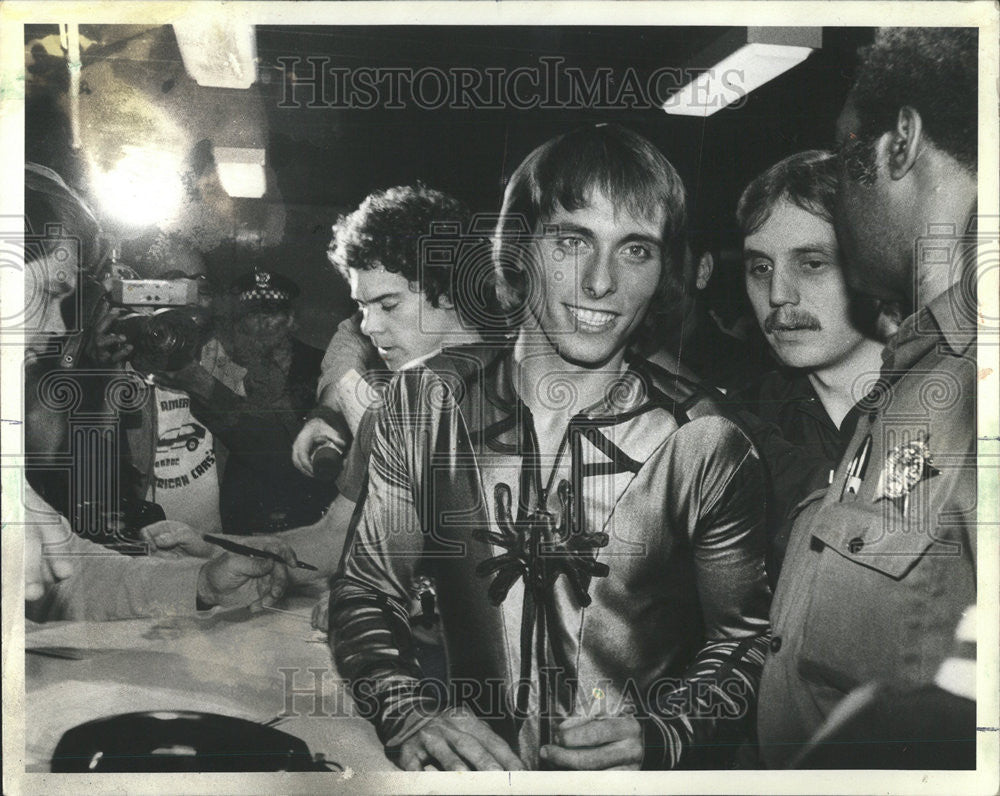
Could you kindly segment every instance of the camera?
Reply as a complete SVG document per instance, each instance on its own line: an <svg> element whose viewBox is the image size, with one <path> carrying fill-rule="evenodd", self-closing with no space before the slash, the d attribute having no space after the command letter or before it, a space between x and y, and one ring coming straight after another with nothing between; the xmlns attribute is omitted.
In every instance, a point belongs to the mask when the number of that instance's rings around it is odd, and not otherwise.
<svg viewBox="0 0 1000 796"><path fill-rule="evenodd" d="M132 365L141 372L175 371L196 360L204 338L204 331L207 326L206 314L200 307L185 307L174 309L162 309L150 315L138 313L124 317L111 326L114 332L125 336L128 343L133 346Z"/></svg>
<svg viewBox="0 0 1000 796"><path fill-rule="evenodd" d="M190 278L167 279L146 279L130 278L114 275L108 287L108 297L113 304L130 308L132 312L116 321L110 330L125 337L128 344L133 345L132 364L139 372L175 371L196 360L210 327L210 313L198 304L199 292L198 281Z"/></svg>
<svg viewBox="0 0 1000 796"><path fill-rule="evenodd" d="M111 283L110 296L114 303L125 306L183 306L197 303L199 292L197 281L190 279L140 279L112 278Z"/></svg>

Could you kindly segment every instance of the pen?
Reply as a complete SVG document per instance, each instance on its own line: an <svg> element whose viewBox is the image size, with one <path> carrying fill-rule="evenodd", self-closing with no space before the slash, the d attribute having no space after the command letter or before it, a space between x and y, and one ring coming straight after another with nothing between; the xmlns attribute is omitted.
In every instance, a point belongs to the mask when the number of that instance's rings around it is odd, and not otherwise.
<svg viewBox="0 0 1000 796"><path fill-rule="evenodd" d="M243 545L218 536L205 534L203 538L208 542L216 545L227 551L251 557L265 558L291 566L282 556L276 553ZM294 567L314 571L318 571L317 567L297 560Z"/></svg>
<svg viewBox="0 0 1000 796"><path fill-rule="evenodd" d="M871 435L867 435L863 443L855 457L852 461L848 471L848 477L845 485L847 494L856 495L860 489L867 469L868 460L871 449L872 443Z"/></svg>

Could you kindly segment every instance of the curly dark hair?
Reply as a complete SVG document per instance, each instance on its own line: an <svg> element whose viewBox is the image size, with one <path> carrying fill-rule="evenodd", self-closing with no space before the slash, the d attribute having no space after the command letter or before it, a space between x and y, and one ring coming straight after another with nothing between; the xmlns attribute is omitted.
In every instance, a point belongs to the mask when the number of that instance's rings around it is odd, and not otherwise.
<svg viewBox="0 0 1000 796"><path fill-rule="evenodd" d="M558 205L570 211L586 207L594 190L602 192L617 207L624 208L635 217L653 217L661 209L665 210L663 261L658 285L641 329L633 341L632 350L647 351L664 317L678 311L683 290L683 272L685 259L686 191L677 171L664 155L647 139L617 124L599 124L582 127L543 143L529 154L514 171L507 186L493 241L494 270L499 298L515 326L523 316L529 286L525 282L524 258L530 249L530 241Z"/></svg>
<svg viewBox="0 0 1000 796"><path fill-rule="evenodd" d="M832 224L837 184L836 158L829 152L821 150L809 150L786 157L753 179L744 190L737 205L736 216L741 235L745 237L759 230L767 221L776 205L784 199L802 209Z"/></svg>
<svg viewBox="0 0 1000 796"><path fill-rule="evenodd" d="M453 230L456 237L468 229L471 215L467 207L459 200L420 184L410 186L398 186L370 193L355 211L339 219L333 227L333 236L328 251L328 259L347 280L348 269L371 270L382 268L393 273L399 273L411 283L416 283L433 307L438 307L441 299L453 300L454 269L448 264L421 262L420 239L432 233L432 225L446 225Z"/></svg>
<svg viewBox="0 0 1000 796"><path fill-rule="evenodd" d="M851 96L859 118L858 138L850 147L856 150L860 144L866 148L883 133L895 126L900 107L910 106L919 113L927 136L937 147L950 155L971 173L977 172L978 92L978 31L974 28L913 28L879 28L873 44L860 49L861 62ZM863 178L866 162L861 157L852 177Z"/></svg>

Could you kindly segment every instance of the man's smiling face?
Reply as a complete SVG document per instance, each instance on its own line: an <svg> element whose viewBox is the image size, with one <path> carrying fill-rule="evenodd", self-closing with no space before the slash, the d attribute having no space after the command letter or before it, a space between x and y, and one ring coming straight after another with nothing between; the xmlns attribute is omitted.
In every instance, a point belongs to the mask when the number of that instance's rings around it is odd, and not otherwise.
<svg viewBox="0 0 1000 796"><path fill-rule="evenodd" d="M621 360L628 342L642 321L657 287L662 267L662 234L666 212L660 207L651 218L633 216L623 209L617 208L596 188L587 205L571 212L560 206L542 224L536 256L529 266L533 294L530 299L532 314L550 344L565 361L593 368Z"/></svg>

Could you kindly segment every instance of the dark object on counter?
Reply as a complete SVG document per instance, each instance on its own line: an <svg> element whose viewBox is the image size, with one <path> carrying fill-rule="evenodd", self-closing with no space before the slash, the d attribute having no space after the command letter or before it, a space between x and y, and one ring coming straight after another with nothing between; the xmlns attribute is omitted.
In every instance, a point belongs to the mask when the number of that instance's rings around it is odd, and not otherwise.
<svg viewBox="0 0 1000 796"><path fill-rule="evenodd" d="M142 537L141 530L148 525L167 519L163 509L158 503L136 498L128 489L123 489L115 506L109 506L97 500L84 500L73 507L71 519L73 528L78 535L126 555L144 556L149 554L149 544Z"/></svg>
<svg viewBox="0 0 1000 796"><path fill-rule="evenodd" d="M159 711L123 714L88 722L68 730L61 738L53 754L51 770L56 773L232 772L243 771L330 771L325 763L314 759L305 743L300 739L265 725L223 715L184 711Z"/></svg>

